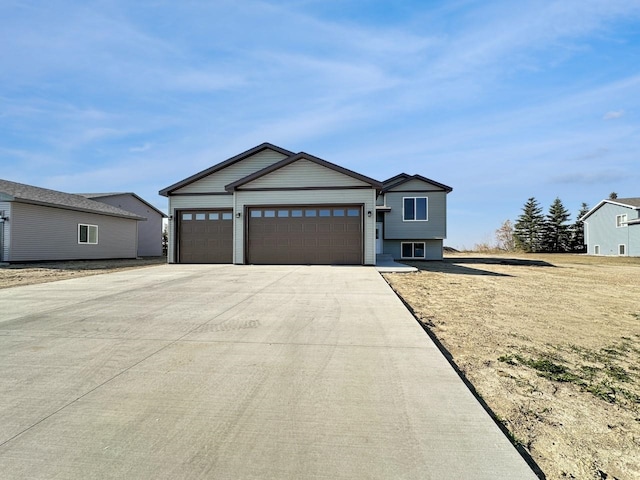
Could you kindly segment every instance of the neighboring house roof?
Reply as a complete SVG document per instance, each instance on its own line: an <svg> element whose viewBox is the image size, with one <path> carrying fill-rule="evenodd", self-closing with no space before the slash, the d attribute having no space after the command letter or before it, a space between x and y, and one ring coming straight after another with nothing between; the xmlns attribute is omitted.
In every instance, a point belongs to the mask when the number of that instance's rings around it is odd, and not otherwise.
<svg viewBox="0 0 640 480"><path fill-rule="evenodd" d="M632 197L628 198L606 199L601 201L594 207L585 214L580 220L584 221L596 211L603 205L607 203L611 204L625 207L630 208L636 210L640 210L640 197Z"/></svg>
<svg viewBox="0 0 640 480"><path fill-rule="evenodd" d="M267 149L272 150L287 156L288 157L293 155L295 153L266 142L246 151L191 176L166 188L159 191L159 194L163 196L169 196L174 191L214 173L240 161Z"/></svg>
<svg viewBox="0 0 640 480"><path fill-rule="evenodd" d="M14 201L18 202L52 207L98 214L127 218L138 220L144 220L145 218L119 208L89 199L83 196L75 194L71 194L0 179L0 200L7 201Z"/></svg>
<svg viewBox="0 0 640 480"><path fill-rule="evenodd" d="M76 194L90 199L94 199L111 197L125 195L130 195L132 196L156 212L164 218L167 218L167 215L136 194L132 192L112 192L110 193L80 193Z"/></svg>
<svg viewBox="0 0 640 480"><path fill-rule="evenodd" d="M225 189L230 192L243 185L300 160L307 160L358 180L367 183L378 190L382 189L382 184L378 181L342 167L304 152L289 156L276 163L251 174L225 186Z"/></svg>
<svg viewBox="0 0 640 480"><path fill-rule="evenodd" d="M448 193L452 191L452 187L445 185L430 179L417 174L413 175L409 175L405 173L400 174L395 176L382 182L384 186L383 193L388 191L412 180L419 180L433 185L444 190Z"/></svg>

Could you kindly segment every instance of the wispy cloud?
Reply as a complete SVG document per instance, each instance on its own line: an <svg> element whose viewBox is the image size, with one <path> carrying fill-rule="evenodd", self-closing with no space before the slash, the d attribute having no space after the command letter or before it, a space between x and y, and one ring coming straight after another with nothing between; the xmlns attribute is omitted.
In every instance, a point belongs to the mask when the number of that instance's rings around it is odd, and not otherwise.
<svg viewBox="0 0 640 480"><path fill-rule="evenodd" d="M610 111L606 113L603 117L604 120L610 120L620 118L624 116L625 114L624 110L621 110L617 111Z"/></svg>

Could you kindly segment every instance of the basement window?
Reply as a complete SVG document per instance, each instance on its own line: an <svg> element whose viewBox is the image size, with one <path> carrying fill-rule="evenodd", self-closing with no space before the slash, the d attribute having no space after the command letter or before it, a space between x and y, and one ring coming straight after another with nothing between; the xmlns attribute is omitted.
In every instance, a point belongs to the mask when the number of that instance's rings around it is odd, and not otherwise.
<svg viewBox="0 0 640 480"><path fill-rule="evenodd" d="M621 256L625 256L626 254L626 245L624 244L619 244L618 249L618 254Z"/></svg>
<svg viewBox="0 0 640 480"><path fill-rule="evenodd" d="M78 244L98 244L98 226L94 225L82 224L78 224Z"/></svg>
<svg viewBox="0 0 640 480"><path fill-rule="evenodd" d="M401 242L401 257L409 259L416 258L425 259L425 242Z"/></svg>

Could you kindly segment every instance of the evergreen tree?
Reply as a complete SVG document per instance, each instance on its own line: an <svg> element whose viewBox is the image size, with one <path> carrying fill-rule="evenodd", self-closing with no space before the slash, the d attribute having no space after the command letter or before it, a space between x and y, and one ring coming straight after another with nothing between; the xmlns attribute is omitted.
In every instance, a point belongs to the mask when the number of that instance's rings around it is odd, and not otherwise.
<svg viewBox="0 0 640 480"><path fill-rule="evenodd" d="M586 248L584 234L584 222L580 219L587 214L590 209L587 204L588 203L583 202L579 211L577 215L575 223L571 226L571 250L575 252L586 252Z"/></svg>
<svg viewBox="0 0 640 480"><path fill-rule="evenodd" d="M618 198L618 196L616 192L612 192L609 194L609 198L610 200L614 200Z"/></svg>
<svg viewBox="0 0 640 480"><path fill-rule="evenodd" d="M514 235L516 246L521 249L527 252L538 252L541 248L542 229L544 222L544 217L542 213L542 208L534 197L530 197L522 208L523 213L518 218L515 224Z"/></svg>
<svg viewBox="0 0 640 480"><path fill-rule="evenodd" d="M542 246L544 251L551 252L567 252L570 248L570 228L567 223L570 217L568 210L564 206L559 198L556 198L550 207L545 219L542 231Z"/></svg>

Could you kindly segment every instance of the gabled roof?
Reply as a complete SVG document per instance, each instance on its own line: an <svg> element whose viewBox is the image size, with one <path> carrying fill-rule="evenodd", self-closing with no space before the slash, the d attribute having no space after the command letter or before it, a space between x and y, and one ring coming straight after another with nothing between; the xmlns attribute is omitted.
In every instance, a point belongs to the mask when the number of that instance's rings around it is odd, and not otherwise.
<svg viewBox="0 0 640 480"><path fill-rule="evenodd" d="M71 194L0 179L0 200L11 201L66 209L72 210L140 220L145 220L145 218L119 208L89 199L80 195Z"/></svg>
<svg viewBox="0 0 640 480"><path fill-rule="evenodd" d="M307 160L340 173L369 184L378 190L382 189L382 184L378 181L342 167L304 152L290 156L280 161L229 184L225 186L225 189L230 192L243 185L264 176L293 163L300 160Z"/></svg>
<svg viewBox="0 0 640 480"><path fill-rule="evenodd" d="M80 193L76 194L86 198L93 199L105 198L124 195L130 195L132 196L153 210L159 214L164 218L167 218L167 215L136 194L132 192L113 192L109 193Z"/></svg>
<svg viewBox="0 0 640 480"><path fill-rule="evenodd" d="M629 198L605 199L601 201L584 215L578 220L583 221L594 213L603 205L607 203L624 207L636 210L640 210L640 197L633 197Z"/></svg>
<svg viewBox="0 0 640 480"><path fill-rule="evenodd" d="M282 154L288 157L294 155L294 152L292 152L272 144L266 142L228 159L209 168L195 174L185 179L159 191L159 194L163 196L169 196L174 191L212 174L229 166L251 156L268 149Z"/></svg>
<svg viewBox="0 0 640 480"><path fill-rule="evenodd" d="M454 190L448 186L427 178L417 174L413 175L409 175L405 173L402 173L383 182L384 187L382 192L386 192L412 180L419 180L433 185L444 190L448 193Z"/></svg>

